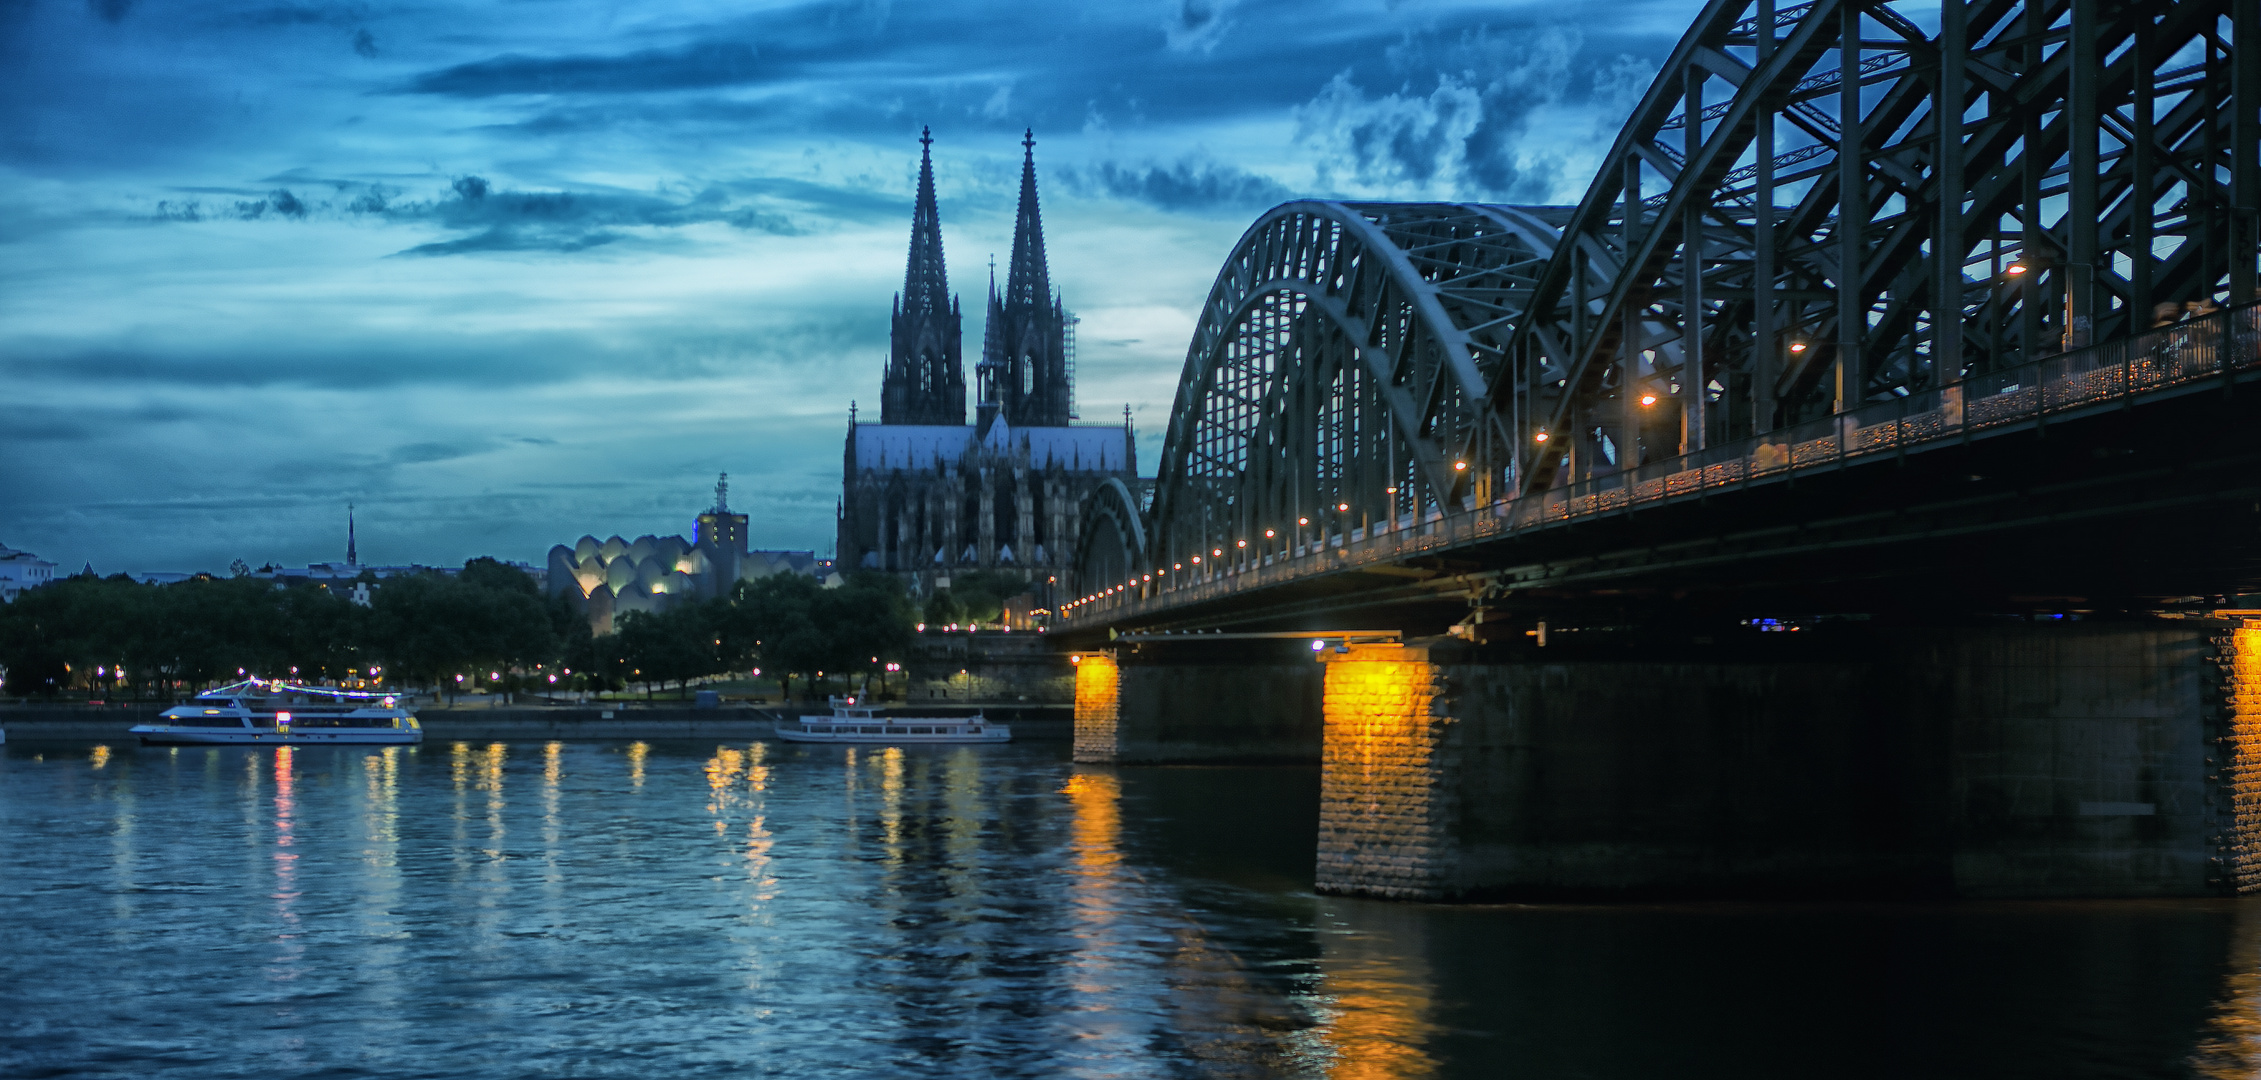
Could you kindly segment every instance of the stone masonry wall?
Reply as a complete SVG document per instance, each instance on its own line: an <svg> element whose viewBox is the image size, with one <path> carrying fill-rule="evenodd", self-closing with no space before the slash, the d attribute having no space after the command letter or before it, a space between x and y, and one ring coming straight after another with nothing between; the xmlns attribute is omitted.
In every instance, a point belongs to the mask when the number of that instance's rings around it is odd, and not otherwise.
<svg viewBox="0 0 2261 1080"><path fill-rule="evenodd" d="M2040 625L1920 632L1895 649L1901 668L1929 674L1939 685L1897 711L1904 716L1943 715L1951 719L1950 787L1953 888L1964 896L2201 895L2224 888L2217 851L2221 837L2208 757L2217 755L2221 687L2216 628L2200 621L2162 621L2145 623Z"/></svg>
<svg viewBox="0 0 2261 1080"><path fill-rule="evenodd" d="M1325 719L1316 882L1319 892L1424 900L1445 899L1457 892L1457 848L1452 825L1458 813L1457 753L1442 669L1420 648L1367 646L1325 657Z"/></svg>
<svg viewBox="0 0 2261 1080"><path fill-rule="evenodd" d="M2144 623L1857 629L1688 650L1482 653L1444 641L1327 656L1317 886L1325 892L1414 899L1739 895L2195 896L2261 886L2261 629L2219 640L2219 625L2166 620Z"/></svg>
<svg viewBox="0 0 2261 1080"><path fill-rule="evenodd" d="M1120 669L1113 652L1087 652L1076 655L1074 685L1075 702L1073 760L1078 763L1109 764L1116 762L1119 750Z"/></svg>
<svg viewBox="0 0 2261 1080"><path fill-rule="evenodd" d="M1150 653L1122 657L1115 760L1121 764L1237 763L1312 764L1321 760L1324 669L1305 652L1286 661L1264 657L1229 663L1212 656L1199 663L1155 662Z"/></svg>
<svg viewBox="0 0 2261 1080"><path fill-rule="evenodd" d="M2230 630L2218 638L2222 696L2215 740L2209 751L2208 772L2215 777L2216 871L2227 889L2240 893L2261 892L2261 628L2249 619L2243 627Z"/></svg>

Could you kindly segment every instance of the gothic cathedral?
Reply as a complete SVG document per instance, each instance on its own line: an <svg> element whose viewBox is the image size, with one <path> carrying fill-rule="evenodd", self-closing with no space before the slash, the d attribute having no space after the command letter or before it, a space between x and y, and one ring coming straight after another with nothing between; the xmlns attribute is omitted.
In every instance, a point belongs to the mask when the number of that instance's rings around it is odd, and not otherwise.
<svg viewBox="0 0 2261 1080"><path fill-rule="evenodd" d="M884 372L879 423L851 421L845 447L842 497L838 515L838 566L888 571L904 576L915 596L948 587L952 571L1003 569L1028 579L1049 607L1049 586L1072 557L1082 500L1102 484L1118 482L1137 490L1133 434L1128 424L1074 425L1069 316L1050 283L1037 192L1032 133L1026 136L1014 243L1004 289L992 279L982 353L976 367L976 422L967 425L960 303L949 294L932 170L930 133L924 132L904 291L894 303L890 352Z"/></svg>

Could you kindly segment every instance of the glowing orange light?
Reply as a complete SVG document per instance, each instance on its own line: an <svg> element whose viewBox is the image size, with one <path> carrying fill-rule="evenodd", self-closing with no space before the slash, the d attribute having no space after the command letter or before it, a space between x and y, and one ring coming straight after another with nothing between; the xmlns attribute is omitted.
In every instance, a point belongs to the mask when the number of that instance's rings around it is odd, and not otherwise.
<svg viewBox="0 0 2261 1080"><path fill-rule="evenodd" d="M1640 404L1644 406L1652 406L1656 403L1657 399L1654 394L1644 394L1640 400Z"/></svg>
<svg viewBox="0 0 2261 1080"><path fill-rule="evenodd" d="M1541 443L1548 441L1549 435L1544 431L1540 431L1534 434L1534 441Z"/></svg>
<svg viewBox="0 0 2261 1080"><path fill-rule="evenodd" d="M1464 471L1467 467L1467 463L1464 461L1456 461L1454 467L1456 471Z"/></svg>
<svg viewBox="0 0 2261 1080"><path fill-rule="evenodd" d="M2021 262L2014 262L2006 268L2006 273L2013 276L2026 274L2029 268Z"/></svg>
<svg viewBox="0 0 2261 1080"><path fill-rule="evenodd" d="M1272 538L1276 536L1276 532L1271 529L1266 529L1265 534L1266 538Z"/></svg>
<svg viewBox="0 0 2261 1080"><path fill-rule="evenodd" d="M1807 349L1807 343L1803 341L1797 341L1790 344L1789 351L1793 353L1801 353Z"/></svg>

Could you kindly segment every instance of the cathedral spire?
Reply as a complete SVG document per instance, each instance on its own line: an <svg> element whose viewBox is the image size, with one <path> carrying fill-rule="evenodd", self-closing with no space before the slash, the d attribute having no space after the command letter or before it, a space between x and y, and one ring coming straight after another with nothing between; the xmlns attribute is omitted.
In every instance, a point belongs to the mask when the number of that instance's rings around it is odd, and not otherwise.
<svg viewBox="0 0 2261 1080"><path fill-rule="evenodd" d="M352 566L358 565L357 548L356 542L353 504L349 503L349 538L347 556L347 565Z"/></svg>
<svg viewBox="0 0 2261 1080"><path fill-rule="evenodd" d="M948 289L931 160L931 131L922 126L922 157L918 182L903 301L904 311L940 313L948 311Z"/></svg>
<svg viewBox="0 0 2261 1080"><path fill-rule="evenodd" d="M1008 304L1049 305L1052 300L1033 160L1033 133L1031 129L1024 131L1024 158L1015 235L1004 299Z"/></svg>
<svg viewBox="0 0 2261 1080"><path fill-rule="evenodd" d="M1033 159L1033 131L1026 131L1023 138L1024 160L1014 244L1002 293L992 284L988 326L980 368L982 413L979 423L985 433L991 418L1000 416L1017 429L1066 425L1069 419L1072 394L1065 362L1066 312L1051 291Z"/></svg>
<svg viewBox="0 0 2261 1080"><path fill-rule="evenodd" d="M893 316L890 355L882 387L881 424L963 425L965 414L960 311L948 291L931 157L931 129L921 128L922 151L904 291L897 299Z"/></svg>

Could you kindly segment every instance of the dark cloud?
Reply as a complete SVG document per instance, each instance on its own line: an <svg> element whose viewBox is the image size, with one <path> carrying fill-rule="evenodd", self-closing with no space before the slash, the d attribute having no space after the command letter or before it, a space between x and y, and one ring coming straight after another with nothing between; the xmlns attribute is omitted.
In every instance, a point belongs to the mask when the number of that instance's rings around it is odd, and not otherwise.
<svg viewBox="0 0 2261 1080"><path fill-rule="evenodd" d="M526 251L571 253L611 244L624 238L621 227L671 228L716 221L742 229L785 235L798 231L785 215L731 203L725 191L711 186L686 199L608 192L537 192L497 190L485 178L467 174L450 184L454 197L429 203L392 204L379 212L394 220L428 220L451 230L478 230L471 236L419 245L398 254L427 256Z"/></svg>
<svg viewBox="0 0 2261 1080"><path fill-rule="evenodd" d="M422 224L470 234L416 245L397 254L413 256L461 255L488 252L580 252L626 240L628 228L670 229L712 222L771 235L799 235L807 230L795 221L794 210L811 211L831 220L905 217L909 210L903 198L786 179L749 178L709 184L689 194L643 194L615 191L529 191L498 188L483 176L465 175L450 181L447 195L425 200L402 199L397 189L354 181L324 180L294 169L283 175L332 188L331 199L304 198L289 188L276 188L262 197L230 200L217 212L243 220L341 215L404 224ZM215 212L200 200L158 200L150 221L187 223L205 220ZM234 189L197 189L234 195Z"/></svg>
<svg viewBox="0 0 2261 1080"><path fill-rule="evenodd" d="M1370 93L1348 68L1340 72L1297 112L1298 139L1316 148L1321 182L1426 189L1451 196L1520 201L1543 198L1560 186L1556 168L1565 131L1534 131L1533 118L1561 104L1621 110L1627 82L1646 84L1645 72L1629 73L1624 56L1612 63L1593 56L1580 29L1562 24L1499 31L1481 24L1451 33L1410 33L1382 53L1386 67L1404 80L1394 92Z"/></svg>
<svg viewBox="0 0 2261 1080"><path fill-rule="evenodd" d="M1110 161L1088 170L1062 170L1062 178L1070 189L1093 192L1116 198L1142 202L1167 210L1239 210L1267 207L1296 198L1297 194L1268 177L1219 164L1188 159L1169 165L1124 166Z"/></svg>
<svg viewBox="0 0 2261 1080"><path fill-rule="evenodd" d="M25 442L68 442L98 439L108 434L104 428L79 418L59 415L19 415L11 418L5 434L0 436L6 443Z"/></svg>
<svg viewBox="0 0 2261 1080"><path fill-rule="evenodd" d="M1163 25L1166 41L1172 50L1209 52L1215 49L1233 25L1227 14L1238 5L1239 0L1173 0L1170 6L1170 15Z"/></svg>
<svg viewBox="0 0 2261 1080"><path fill-rule="evenodd" d="M367 28L357 29L352 38L351 43L353 51L364 58L374 58L378 56L379 52L374 35Z"/></svg>
<svg viewBox="0 0 2261 1080"><path fill-rule="evenodd" d="M88 0L88 7L96 16L106 22L115 23L121 22L134 6L135 0Z"/></svg>
<svg viewBox="0 0 2261 1080"><path fill-rule="evenodd" d="M753 45L736 41L709 41L672 49L655 49L614 56L585 55L544 58L511 54L419 75L404 88L410 93L476 97L517 94L628 93L720 87L776 80L788 74L775 63L764 64Z"/></svg>
<svg viewBox="0 0 2261 1080"><path fill-rule="evenodd" d="M610 244L623 238L621 233L599 229L572 229L564 230L497 226L468 237L419 245L397 252L397 256L439 256L515 252L532 252L575 253Z"/></svg>
<svg viewBox="0 0 2261 1080"><path fill-rule="evenodd" d="M366 331L348 324L326 325L320 331L283 336L266 327L247 327L242 334L189 343L139 344L130 327L119 329L119 343L92 346L19 339L0 352L0 386L63 386L74 400L105 400L121 388L135 388L153 401L152 391L281 388L368 392L431 386L458 388L553 387L575 379L634 371L640 379L664 381L747 375L759 371L790 372L797 378L841 355L884 355L888 335L883 297L844 299L836 305L800 306L786 315L747 308L742 319L715 318L693 328L670 323L620 323L617 337L603 342L577 332L522 330L470 336L441 332ZM466 300L465 309L485 311L484 300ZM142 422L168 417L136 414Z"/></svg>
<svg viewBox="0 0 2261 1080"><path fill-rule="evenodd" d="M330 3L324 4L282 3L247 7L235 11L224 18L226 22L244 26L292 26L349 24L367 19L369 13L367 5L358 3Z"/></svg>
<svg viewBox="0 0 2261 1080"><path fill-rule="evenodd" d="M490 445L483 441L463 443L421 442L398 446L385 457L388 462L396 464L417 464L458 459L483 453L490 449Z"/></svg>

